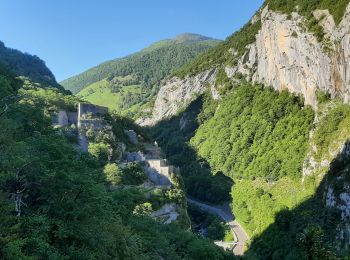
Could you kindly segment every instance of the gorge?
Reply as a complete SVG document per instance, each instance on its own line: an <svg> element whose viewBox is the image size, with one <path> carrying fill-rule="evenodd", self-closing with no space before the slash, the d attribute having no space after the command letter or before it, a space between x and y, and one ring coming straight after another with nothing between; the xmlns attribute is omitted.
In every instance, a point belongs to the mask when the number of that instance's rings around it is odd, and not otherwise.
<svg viewBox="0 0 350 260"><path fill-rule="evenodd" d="M0 41L0 259L349 259L350 251L350 6L349 0L265 0L263 4L245 25L223 41L197 34L187 33L156 42L136 53L108 61L58 83L53 74L39 57L8 48Z"/></svg>

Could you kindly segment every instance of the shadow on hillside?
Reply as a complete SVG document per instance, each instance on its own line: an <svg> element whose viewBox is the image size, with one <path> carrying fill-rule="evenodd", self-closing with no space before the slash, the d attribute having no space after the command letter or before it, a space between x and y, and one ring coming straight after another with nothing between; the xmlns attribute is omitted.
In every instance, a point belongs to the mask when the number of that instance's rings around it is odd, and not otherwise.
<svg viewBox="0 0 350 260"><path fill-rule="evenodd" d="M333 259L335 248L340 246L341 250L336 254L345 255L349 255L348 246L339 242L336 238L338 224L341 220L341 216L339 210L325 207L325 196L327 187L331 184L334 189L334 193L337 197L344 189L344 180L348 180L350 176L348 169L350 166L350 158L343 155L339 155L332 162L329 171L323 179L313 196L309 198L294 209L280 211L275 218L275 222L266 229L260 236L253 239L249 249L246 253L248 259ZM349 241L349 237L344 234L344 241ZM345 177L339 180L339 176Z"/></svg>
<svg viewBox="0 0 350 260"><path fill-rule="evenodd" d="M215 204L230 200L230 193L233 183L229 178L220 173L213 176L208 162L198 156L196 152L189 144L190 139L193 137L198 127L197 117L201 110L204 98L200 97L192 102L185 111L169 119L161 121L156 125L145 130L151 137L156 140L158 144L162 149L170 163L176 166L180 167L182 176L184 180L186 189L188 195L197 199Z"/></svg>

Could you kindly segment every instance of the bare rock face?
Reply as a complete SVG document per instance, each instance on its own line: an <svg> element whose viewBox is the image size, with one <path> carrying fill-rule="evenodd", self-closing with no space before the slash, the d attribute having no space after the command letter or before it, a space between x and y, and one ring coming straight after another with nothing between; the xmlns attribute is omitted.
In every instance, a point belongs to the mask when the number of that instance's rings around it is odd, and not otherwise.
<svg viewBox="0 0 350 260"><path fill-rule="evenodd" d="M326 35L327 42L320 43L313 34L307 31L304 18L295 13L292 14L292 19L287 19L287 15L279 14L268 10L268 6L264 8L261 13L261 21L262 25L261 29L257 35L255 43L247 46L247 50L239 62L237 67L226 69L229 77L233 77L237 73L241 73L249 80L271 86L277 90L286 90L296 94L303 94L306 103L316 108L316 90L319 89L334 96L342 96L347 103L350 88L350 4L345 15L339 27L336 27L334 20L327 10L319 10L314 12L315 17L323 28ZM327 45L327 52L325 46Z"/></svg>
<svg viewBox="0 0 350 260"><path fill-rule="evenodd" d="M315 10L314 15L325 32L325 40L321 43L307 28L305 18L295 13L290 16L274 12L265 7L260 13L252 18L251 22L261 21L262 26L256 37L256 42L245 47L248 51L239 59L237 67L225 67L226 75L233 80L238 73L242 75L248 80L270 86L279 91L285 90L304 96L306 104L317 107L316 93L318 89L331 94L332 97L341 96L345 102L349 102L350 96L350 4L340 24L336 25L328 10ZM181 109L186 107L197 95L203 93L206 87L210 86L213 97L218 100L219 96L215 84L216 70L214 68L194 76L189 76L184 79L174 77L164 83L159 92L150 118L138 120L140 125L152 125L161 120L174 115ZM229 50L228 55L237 55L233 50Z"/></svg>
<svg viewBox="0 0 350 260"><path fill-rule="evenodd" d="M330 208L335 208L340 212L340 216L342 220L342 222L338 224L335 228L337 232L337 240L342 242L343 246L346 248L348 248L350 244L350 183L346 180L345 180L344 176L339 176L335 183L329 184L325 193L325 198L326 206ZM338 190L341 190L341 192L337 192L334 185L338 186Z"/></svg>
<svg viewBox="0 0 350 260"><path fill-rule="evenodd" d="M188 106L190 102L194 100L198 95L203 93L207 86L211 86L213 96L218 96L214 88L214 84L216 76L216 69L212 69L194 76L189 76L183 79L176 77L172 78L166 82L161 88L157 96L153 110L151 118L142 119L137 121L140 125L153 125L159 121L170 117L176 114L179 110Z"/></svg>

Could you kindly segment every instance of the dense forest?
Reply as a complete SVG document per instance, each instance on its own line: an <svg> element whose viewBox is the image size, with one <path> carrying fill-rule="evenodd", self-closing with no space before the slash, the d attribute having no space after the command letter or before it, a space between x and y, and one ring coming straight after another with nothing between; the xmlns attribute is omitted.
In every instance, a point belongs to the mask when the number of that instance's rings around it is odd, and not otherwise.
<svg viewBox="0 0 350 260"><path fill-rule="evenodd" d="M93 146L90 154L81 154L74 146L74 139L69 138L66 131L52 128L50 114L55 110L64 108L68 110L76 105L77 99L52 88L44 88L40 85L16 79L5 69L1 69L0 80L0 100L1 104L0 119L1 130L0 137L0 221L0 259L7 259L202 259L208 257L212 259L230 259L231 256L223 252L210 242L196 237L176 224L161 225L148 216L148 200L141 189L109 189L111 184L134 184L142 181L142 171L136 164L120 171L116 165L108 163L103 154L104 149L100 149ZM118 124L115 134L118 138L122 132L120 126L130 124L121 118L111 116L111 125ZM94 136L96 144L108 142L108 135Z"/></svg>
<svg viewBox="0 0 350 260"><path fill-rule="evenodd" d="M291 95L286 91L281 93L266 89L261 86L252 87L247 84L236 88L234 92L221 102L220 108L216 111L215 116L200 126L191 142L192 146L198 150L200 156L208 160L214 172L223 171L233 179L246 178L250 176L261 177L273 180L286 176L292 176L299 177L308 146L307 142L314 115L310 107L303 109L303 101Z"/></svg>
<svg viewBox="0 0 350 260"><path fill-rule="evenodd" d="M35 82L40 83L47 86L50 85L53 87L64 89L58 85L52 72L46 67L45 62L40 59L39 57L22 52L15 49L7 48L4 43L0 41L0 64L8 68L17 76L21 76L26 77L30 79Z"/></svg>
<svg viewBox="0 0 350 260"><path fill-rule="evenodd" d="M206 160L201 159L195 150L189 144L190 139L194 136L196 130L201 122L212 115L215 110L216 104L209 103L211 99L209 92L190 104L188 108L182 113L168 120L164 120L153 127L148 128L147 131L151 138L154 138L161 147L167 158L171 163L181 168L181 174L184 179L187 194L198 199L212 203L221 203L230 200L230 191L232 184L231 180L220 173L213 176L211 168Z"/></svg>
<svg viewBox="0 0 350 260"><path fill-rule="evenodd" d="M234 217L250 237L242 259L283 259L298 260L349 259L350 151L350 104L343 103L347 88L328 92L307 86L315 95L315 107L306 106L304 96L253 82L238 71L229 76L227 70L233 68L247 56L247 46L255 41L264 20L253 19L223 42L210 38L193 34L183 34L173 39L160 41L141 51L123 58L108 61L62 82L65 89L57 83L52 73L39 58L7 47L0 41L0 259L227 259L239 258L212 243L218 240L233 242L236 236L223 220L194 205L187 205L186 197L219 208L222 203L230 204ZM164 79L185 79L212 68L215 81L203 83L199 92L184 91L178 95L192 94L186 107L181 107L174 116L160 120L155 126L139 127L133 120L151 113L153 104ZM350 0L267 0L262 4L292 20L295 11L304 17L299 28L311 32L312 44L321 47L328 40L324 29L312 13L317 9L328 9L338 26ZM108 126L97 130L91 128L82 130L89 145L85 153L79 149L79 130L75 124L63 127L54 126L52 118L62 110L75 112L79 102L88 102L108 107L110 111L99 120ZM145 162L129 162L125 155L129 152L145 153L145 143L160 149L159 154L168 165L176 166L179 171L170 173L172 186L165 188L148 181ZM175 204L178 218L169 225L151 214L167 204ZM346 56L344 62L331 68L333 74L346 74ZM340 42L335 41L336 49L329 60L338 58ZM128 131L133 132L140 141L132 142ZM90 113L87 120L95 120Z"/></svg>

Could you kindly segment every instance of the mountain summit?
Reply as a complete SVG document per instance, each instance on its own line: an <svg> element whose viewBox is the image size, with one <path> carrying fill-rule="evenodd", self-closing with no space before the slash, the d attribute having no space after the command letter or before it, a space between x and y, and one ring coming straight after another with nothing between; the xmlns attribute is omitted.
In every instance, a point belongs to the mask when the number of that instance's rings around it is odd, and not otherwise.
<svg viewBox="0 0 350 260"><path fill-rule="evenodd" d="M125 57L105 62L78 75L70 78L61 82L64 87L69 90L90 102L124 112L131 116L137 111L141 111L140 108L145 109L157 93L160 85L160 82L174 71L195 58L201 53L217 45L221 41L200 35L187 33L179 35L173 39L168 39L157 42L142 50L141 51Z"/></svg>
<svg viewBox="0 0 350 260"><path fill-rule="evenodd" d="M190 33L184 33L176 36L174 40L178 43L189 42L196 42L207 41L218 40L210 37L209 37L198 34Z"/></svg>

